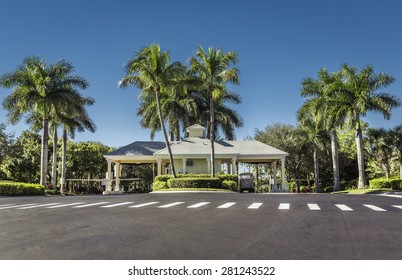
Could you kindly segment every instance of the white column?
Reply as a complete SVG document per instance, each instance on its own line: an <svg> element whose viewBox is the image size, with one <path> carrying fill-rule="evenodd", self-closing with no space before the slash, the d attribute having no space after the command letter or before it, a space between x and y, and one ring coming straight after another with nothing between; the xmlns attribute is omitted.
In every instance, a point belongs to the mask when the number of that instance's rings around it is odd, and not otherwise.
<svg viewBox="0 0 402 280"><path fill-rule="evenodd" d="M278 162L274 161L271 165L272 165L273 175L273 184L272 191L278 191L277 180L276 174L277 172L276 167L276 163Z"/></svg>
<svg viewBox="0 0 402 280"><path fill-rule="evenodd" d="M162 159L159 159L158 157L157 162L157 175L161 175L162 173Z"/></svg>
<svg viewBox="0 0 402 280"><path fill-rule="evenodd" d="M209 158L205 159L207 160L207 165L208 167L207 166L208 172L209 173L211 173L211 159Z"/></svg>
<svg viewBox="0 0 402 280"><path fill-rule="evenodd" d="M286 182L285 165L285 158L281 158L281 169L282 185L282 191L286 192L287 191L286 186Z"/></svg>
<svg viewBox="0 0 402 280"><path fill-rule="evenodd" d="M238 171L237 170L236 158L232 158L232 171L231 169L232 173L233 174L237 174Z"/></svg>
<svg viewBox="0 0 402 280"><path fill-rule="evenodd" d="M107 162L107 176L106 180L107 179L105 191L111 191L112 179L112 161L108 159Z"/></svg>
<svg viewBox="0 0 402 280"><path fill-rule="evenodd" d="M115 191L120 191L120 173L121 171L120 166L120 162L116 162L115 168L115 172L116 180Z"/></svg>
<svg viewBox="0 0 402 280"><path fill-rule="evenodd" d="M187 159L185 158L182 159L183 167L183 174L186 174L188 172L186 171Z"/></svg>

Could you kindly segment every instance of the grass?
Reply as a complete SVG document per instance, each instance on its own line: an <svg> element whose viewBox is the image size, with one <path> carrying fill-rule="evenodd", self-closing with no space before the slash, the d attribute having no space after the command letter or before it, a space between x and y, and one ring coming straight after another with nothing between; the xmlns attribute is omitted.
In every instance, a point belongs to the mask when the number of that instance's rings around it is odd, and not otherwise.
<svg viewBox="0 0 402 280"><path fill-rule="evenodd" d="M362 189L355 189L340 191L336 192L332 192L332 194L377 194L379 193L393 191L393 190L389 188L379 189L374 189L364 188Z"/></svg>
<svg viewBox="0 0 402 280"><path fill-rule="evenodd" d="M207 188L170 188L168 189L161 189L156 191L161 192L178 191L184 191L182 192L189 191L203 191L220 192L234 192L232 191L227 189L223 189Z"/></svg>

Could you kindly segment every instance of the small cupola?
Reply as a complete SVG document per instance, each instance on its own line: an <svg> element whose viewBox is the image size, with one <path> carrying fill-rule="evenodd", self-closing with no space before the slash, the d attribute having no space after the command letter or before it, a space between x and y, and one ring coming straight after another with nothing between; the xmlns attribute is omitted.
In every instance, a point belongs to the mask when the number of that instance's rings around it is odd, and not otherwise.
<svg viewBox="0 0 402 280"><path fill-rule="evenodd" d="M194 124L186 129L186 130L189 134L189 137L192 138L204 138L204 130L205 132L206 128L200 125L196 124Z"/></svg>

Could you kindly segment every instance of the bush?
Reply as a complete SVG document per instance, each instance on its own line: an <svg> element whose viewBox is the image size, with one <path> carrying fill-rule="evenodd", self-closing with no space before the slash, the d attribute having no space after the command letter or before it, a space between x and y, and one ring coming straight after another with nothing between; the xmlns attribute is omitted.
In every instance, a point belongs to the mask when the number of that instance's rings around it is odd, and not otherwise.
<svg viewBox="0 0 402 280"><path fill-rule="evenodd" d="M173 176L171 175L159 175L155 177L154 182L167 182L168 180L173 178Z"/></svg>
<svg viewBox="0 0 402 280"><path fill-rule="evenodd" d="M236 182L236 184L238 183L239 179L238 175L236 174L216 174L216 178L220 179L220 180L223 184L223 181L229 181Z"/></svg>
<svg viewBox="0 0 402 280"><path fill-rule="evenodd" d="M152 186L152 190L155 191L163 189L168 189L168 185L167 182L160 181L156 181L156 179Z"/></svg>
<svg viewBox="0 0 402 280"><path fill-rule="evenodd" d="M223 182L222 180L221 186L222 184L222 189L228 189L234 191L238 191L238 186L237 182L229 180L224 180Z"/></svg>
<svg viewBox="0 0 402 280"><path fill-rule="evenodd" d="M190 174L179 174L178 173L177 178L211 178L211 174L194 174L188 173Z"/></svg>
<svg viewBox="0 0 402 280"><path fill-rule="evenodd" d="M370 188L373 189L377 189L388 188L394 190L402 190L402 179L396 178L390 179L386 179L380 178L378 179L373 179L369 181Z"/></svg>
<svg viewBox="0 0 402 280"><path fill-rule="evenodd" d="M221 184L219 179L217 178L197 178L191 177L189 178L183 178L169 179L168 182L168 187L171 188L221 188Z"/></svg>
<svg viewBox="0 0 402 280"><path fill-rule="evenodd" d="M37 195L44 195L45 193L45 188L42 186L38 184L32 184L13 182L0 182L0 195L5 196L26 195L26 196Z"/></svg>

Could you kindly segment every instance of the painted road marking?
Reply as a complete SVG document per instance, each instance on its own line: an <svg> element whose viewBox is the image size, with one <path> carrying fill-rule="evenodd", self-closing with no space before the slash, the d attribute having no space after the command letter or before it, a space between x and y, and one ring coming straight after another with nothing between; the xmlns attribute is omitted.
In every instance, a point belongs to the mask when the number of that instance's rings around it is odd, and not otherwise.
<svg viewBox="0 0 402 280"><path fill-rule="evenodd" d="M26 206L35 205L38 203L33 203L35 204L29 204L17 205L4 207L0 208L0 210L12 208L22 207Z"/></svg>
<svg viewBox="0 0 402 280"><path fill-rule="evenodd" d="M261 203L253 203L247 208L250 209L257 209L263 204Z"/></svg>
<svg viewBox="0 0 402 280"><path fill-rule="evenodd" d="M81 204L85 203L83 202L79 202L75 203L72 203L59 205L47 207L45 207L49 209L58 208L70 206Z"/></svg>
<svg viewBox="0 0 402 280"><path fill-rule="evenodd" d="M167 208L175 206L181 204L185 203L183 202L175 202L173 203L172 203L160 206L157 208Z"/></svg>
<svg viewBox="0 0 402 280"><path fill-rule="evenodd" d="M108 208L120 206L135 203L133 202L124 202L122 203L113 204L109 205L101 206L101 208Z"/></svg>
<svg viewBox="0 0 402 280"><path fill-rule="evenodd" d="M290 208L290 204L288 203L280 203L279 207L277 208L280 210L289 210Z"/></svg>
<svg viewBox="0 0 402 280"><path fill-rule="evenodd" d="M36 205L23 207L19 208L16 209L30 209L34 208L43 207L55 205L61 204L59 203L50 203L48 204Z"/></svg>
<svg viewBox="0 0 402 280"><path fill-rule="evenodd" d="M317 205L319 204L307 204L310 210L321 210L321 208Z"/></svg>
<svg viewBox="0 0 402 280"><path fill-rule="evenodd" d="M228 208L236 204L235 202L229 202L227 203L226 203L217 207L218 208Z"/></svg>
<svg viewBox="0 0 402 280"><path fill-rule="evenodd" d="M94 206L108 203L110 202L97 202L99 203L86 204L84 205L74 206L71 208L81 208Z"/></svg>
<svg viewBox="0 0 402 280"><path fill-rule="evenodd" d="M334 205L343 211L352 211L354 210L344 204L336 204Z"/></svg>
<svg viewBox="0 0 402 280"><path fill-rule="evenodd" d="M402 209L402 206L400 205L391 205L394 207L400 209Z"/></svg>
<svg viewBox="0 0 402 280"><path fill-rule="evenodd" d="M159 203L160 202L147 202L149 203L138 204L138 205L131 206L128 208L138 208L151 205Z"/></svg>
<svg viewBox="0 0 402 280"><path fill-rule="evenodd" d="M371 205L363 204L363 206L364 206L371 209L375 211L388 211L384 209L376 206L375 205Z"/></svg>
<svg viewBox="0 0 402 280"><path fill-rule="evenodd" d="M16 204L2 204L4 205L0 205L0 208L8 206L12 206Z"/></svg>
<svg viewBox="0 0 402 280"><path fill-rule="evenodd" d="M205 205L211 203L209 202L201 202L187 207L188 208L198 208Z"/></svg>

